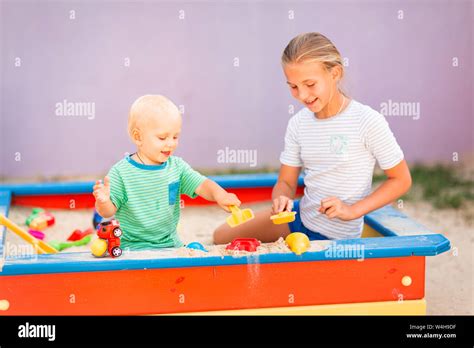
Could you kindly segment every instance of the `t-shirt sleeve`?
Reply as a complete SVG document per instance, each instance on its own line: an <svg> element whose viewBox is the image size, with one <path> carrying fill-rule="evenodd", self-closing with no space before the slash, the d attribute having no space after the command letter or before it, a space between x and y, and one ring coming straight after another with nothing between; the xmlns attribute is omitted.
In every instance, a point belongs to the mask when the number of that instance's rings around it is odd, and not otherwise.
<svg viewBox="0 0 474 348"><path fill-rule="evenodd" d="M303 165L301 158L300 151L300 146L297 135L297 120L294 116L288 123L288 124L285 136L285 140L284 149L280 156L280 162L285 165L297 167L302 167Z"/></svg>
<svg viewBox="0 0 474 348"><path fill-rule="evenodd" d="M121 176L118 169L116 167L112 167L109 172L108 176L110 180L110 197L112 202L119 211L122 205L127 201L126 196L125 187Z"/></svg>
<svg viewBox="0 0 474 348"><path fill-rule="evenodd" d="M383 115L375 111L365 118L362 124L362 133L364 134L365 144L368 149L374 156L382 170L386 170L392 168L398 164L404 159L404 155L394 135L390 129L388 123Z"/></svg>
<svg viewBox="0 0 474 348"><path fill-rule="evenodd" d="M196 198L198 196L195 191L207 178L198 172L191 168L191 166L183 160L181 158L181 166L180 189L181 193L186 195L192 198Z"/></svg>

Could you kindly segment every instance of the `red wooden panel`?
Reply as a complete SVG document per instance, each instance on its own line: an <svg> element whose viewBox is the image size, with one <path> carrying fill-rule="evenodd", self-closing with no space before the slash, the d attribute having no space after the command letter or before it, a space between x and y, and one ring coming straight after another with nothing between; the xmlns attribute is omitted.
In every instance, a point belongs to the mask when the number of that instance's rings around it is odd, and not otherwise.
<svg viewBox="0 0 474 348"><path fill-rule="evenodd" d="M41 207L47 209L77 209L94 208L95 200L92 194L65 194L63 195L43 195L21 196L12 196L12 205L21 206L37 207Z"/></svg>
<svg viewBox="0 0 474 348"><path fill-rule="evenodd" d="M95 201L92 194L66 194L62 195L43 195L21 196L12 196L12 205L22 206L39 207L50 209L76 209L93 208ZM228 192L236 193L243 204L251 203L270 200L271 198L272 187L263 187L259 188L241 188L229 189ZM215 204L214 202L210 202L200 197L192 199L187 196L181 195L185 206L204 205ZM302 186L297 189L297 195L302 195L304 190Z"/></svg>
<svg viewBox="0 0 474 348"><path fill-rule="evenodd" d="M277 307L325 304L419 299L424 298L425 257L402 257L365 259L364 261L348 260L238 265L227 266L115 271L9 276L0 276L0 300L9 300L10 309L2 313L8 315L109 315L169 313L231 309ZM406 274L412 278L412 284L407 287L402 285L401 280Z"/></svg>

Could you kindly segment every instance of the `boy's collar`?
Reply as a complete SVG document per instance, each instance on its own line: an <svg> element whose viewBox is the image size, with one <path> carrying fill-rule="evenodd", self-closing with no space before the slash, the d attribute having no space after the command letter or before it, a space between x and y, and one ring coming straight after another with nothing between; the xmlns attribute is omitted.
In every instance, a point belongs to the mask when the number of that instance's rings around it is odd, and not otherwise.
<svg viewBox="0 0 474 348"><path fill-rule="evenodd" d="M150 165L142 164L137 162L130 157L133 155L127 155L126 158L127 161L132 165L140 169L149 170L158 170L163 169L166 167L168 160L167 161L160 165Z"/></svg>

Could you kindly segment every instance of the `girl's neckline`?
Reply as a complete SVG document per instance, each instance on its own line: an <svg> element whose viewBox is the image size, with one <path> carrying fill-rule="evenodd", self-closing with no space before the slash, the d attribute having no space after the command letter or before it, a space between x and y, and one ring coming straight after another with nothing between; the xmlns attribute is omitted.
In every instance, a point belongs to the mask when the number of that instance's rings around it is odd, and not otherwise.
<svg viewBox="0 0 474 348"><path fill-rule="evenodd" d="M319 118L312 112L308 109L311 114L313 119L318 122L327 122L337 118L345 114L349 109L352 105L354 101L354 99L349 99L349 101L345 107L337 114L327 118Z"/></svg>

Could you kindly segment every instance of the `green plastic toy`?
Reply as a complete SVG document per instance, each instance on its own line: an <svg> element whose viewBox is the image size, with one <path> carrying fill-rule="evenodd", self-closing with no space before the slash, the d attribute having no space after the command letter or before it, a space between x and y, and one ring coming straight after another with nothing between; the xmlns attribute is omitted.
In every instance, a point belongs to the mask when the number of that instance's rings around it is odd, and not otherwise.
<svg viewBox="0 0 474 348"><path fill-rule="evenodd" d="M32 212L26 220L25 222L27 226L31 226L30 225L33 220L41 215L41 213L43 213L45 212L44 209L40 208L34 208L33 207Z"/></svg>
<svg viewBox="0 0 474 348"><path fill-rule="evenodd" d="M61 251L68 248L75 246L81 246L86 245L91 241L92 237L92 235L88 235L83 238L77 241L71 242L64 242L52 241L48 243L56 249L56 250Z"/></svg>

